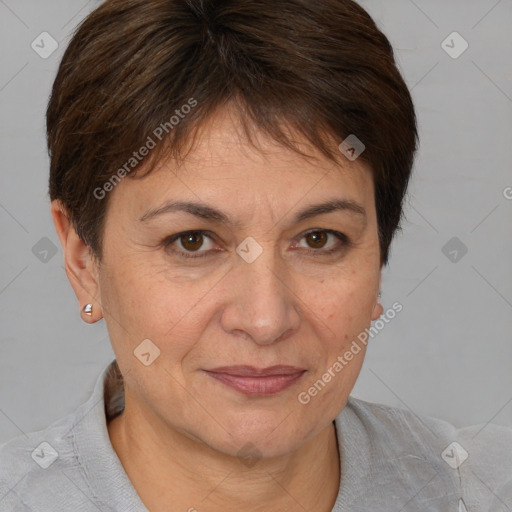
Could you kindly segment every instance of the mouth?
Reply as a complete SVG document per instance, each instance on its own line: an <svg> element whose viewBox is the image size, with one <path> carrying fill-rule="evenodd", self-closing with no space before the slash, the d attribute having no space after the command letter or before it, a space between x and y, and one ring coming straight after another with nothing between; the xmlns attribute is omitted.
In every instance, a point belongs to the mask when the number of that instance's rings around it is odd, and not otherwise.
<svg viewBox="0 0 512 512"><path fill-rule="evenodd" d="M251 396L262 396L273 395L280 392L294 384L306 373L305 369L292 366L280 365L259 369L254 367L241 365L243 366L239 366L221 367L210 370L204 370L206 374L227 386L241 393Z"/></svg>

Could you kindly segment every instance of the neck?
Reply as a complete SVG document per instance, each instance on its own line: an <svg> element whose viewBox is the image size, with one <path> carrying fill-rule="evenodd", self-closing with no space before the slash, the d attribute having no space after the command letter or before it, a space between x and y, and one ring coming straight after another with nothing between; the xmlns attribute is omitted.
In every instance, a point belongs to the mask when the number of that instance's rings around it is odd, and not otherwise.
<svg viewBox="0 0 512 512"><path fill-rule="evenodd" d="M194 512L226 512L244 510L259 511L295 511L314 510L320 512L331 512L338 494L340 477L339 456L335 427L332 423L312 439L308 440L295 451L284 456L242 462L240 458L220 453L201 442L160 424L157 418L147 419L147 415L138 413L128 400L124 411L107 425L111 442L129 478L146 507L153 512L168 511L171 503L174 510Z"/></svg>

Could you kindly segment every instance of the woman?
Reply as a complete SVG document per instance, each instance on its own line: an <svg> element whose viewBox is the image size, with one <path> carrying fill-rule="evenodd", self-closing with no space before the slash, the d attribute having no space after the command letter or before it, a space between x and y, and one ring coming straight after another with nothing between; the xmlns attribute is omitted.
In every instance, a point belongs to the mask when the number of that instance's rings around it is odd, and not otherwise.
<svg viewBox="0 0 512 512"><path fill-rule="evenodd" d="M81 23L62 59L47 111L51 210L64 253L66 273L77 297L83 320L92 324L104 317L116 358L99 377L91 398L74 413L39 432L8 442L0 449L0 510L142 511L413 511L510 510L512 506L512 430L494 425L458 429L446 422L350 397L365 356L370 322L401 310L397 302L385 312L378 300L382 266L387 264L390 244L399 223L417 141L416 120L410 94L395 65L391 45L362 8L348 0L291 1L112 0L101 5Z"/></svg>

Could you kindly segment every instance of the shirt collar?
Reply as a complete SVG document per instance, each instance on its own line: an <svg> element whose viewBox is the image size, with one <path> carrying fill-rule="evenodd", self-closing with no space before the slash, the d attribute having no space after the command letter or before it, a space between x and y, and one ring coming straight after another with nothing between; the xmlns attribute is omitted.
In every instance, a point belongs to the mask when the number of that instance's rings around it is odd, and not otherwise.
<svg viewBox="0 0 512 512"><path fill-rule="evenodd" d="M92 491L95 499L103 510L130 512L148 512L128 477L110 441L107 426L107 408L110 416L120 412L120 398L115 392L115 379L117 364L115 360L105 367L95 384L93 392L88 401L77 409L73 429L76 456L88 482L94 484ZM105 396L111 400L107 407L105 403ZM124 409L124 395L122 405Z"/></svg>

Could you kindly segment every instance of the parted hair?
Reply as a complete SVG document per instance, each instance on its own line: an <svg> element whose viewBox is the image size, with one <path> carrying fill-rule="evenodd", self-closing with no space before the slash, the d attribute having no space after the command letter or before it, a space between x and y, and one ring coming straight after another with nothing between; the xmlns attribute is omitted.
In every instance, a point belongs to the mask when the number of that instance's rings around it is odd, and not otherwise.
<svg viewBox="0 0 512 512"><path fill-rule="evenodd" d="M416 117L411 95L398 68L390 42L362 7L350 0L106 0L78 25L62 57L46 112L48 149L50 157L49 199L60 199L77 233L100 260L102 252L102 235L109 196L105 184L122 178L144 178L164 156L184 160L199 127L221 107L235 106L249 141L253 129L262 132L287 148L301 153L292 134L300 134L320 152L335 163L344 157L337 146L352 133L366 146L359 158L369 165L374 183L381 263L388 264L390 244L403 216L403 202L412 170L418 140Z"/></svg>

